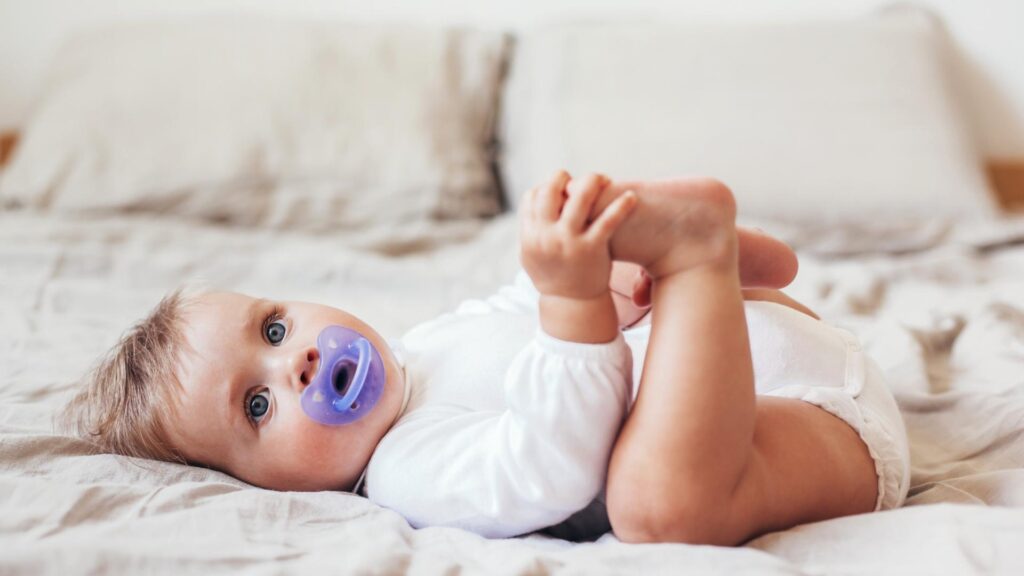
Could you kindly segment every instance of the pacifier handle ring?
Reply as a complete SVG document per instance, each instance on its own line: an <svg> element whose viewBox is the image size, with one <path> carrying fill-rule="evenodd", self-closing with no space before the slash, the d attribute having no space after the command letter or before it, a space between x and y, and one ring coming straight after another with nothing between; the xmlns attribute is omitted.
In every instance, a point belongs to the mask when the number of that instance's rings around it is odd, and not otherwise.
<svg viewBox="0 0 1024 576"><path fill-rule="evenodd" d="M349 410L361 391L366 382L366 376L369 369L370 343L364 338L359 338L350 345L357 349L358 353L358 361L355 374L351 378L351 385L344 396L336 399L332 402L332 406L336 411L341 412Z"/></svg>

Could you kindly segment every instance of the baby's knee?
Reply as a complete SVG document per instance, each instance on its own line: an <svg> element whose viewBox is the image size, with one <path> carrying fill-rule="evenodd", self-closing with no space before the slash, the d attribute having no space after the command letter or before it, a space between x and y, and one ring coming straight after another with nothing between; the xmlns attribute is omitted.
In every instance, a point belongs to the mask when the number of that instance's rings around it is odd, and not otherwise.
<svg viewBox="0 0 1024 576"><path fill-rule="evenodd" d="M607 510L613 532L620 541L628 543L675 543L721 545L734 545L740 542L725 523L728 506L704 495L690 493L682 488L666 491L661 491L644 486L613 488L610 483L607 495Z"/></svg>

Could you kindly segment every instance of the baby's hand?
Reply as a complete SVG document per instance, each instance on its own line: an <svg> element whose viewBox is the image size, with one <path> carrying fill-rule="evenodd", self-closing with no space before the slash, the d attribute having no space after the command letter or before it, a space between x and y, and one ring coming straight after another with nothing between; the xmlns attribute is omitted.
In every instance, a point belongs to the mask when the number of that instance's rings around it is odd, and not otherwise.
<svg viewBox="0 0 1024 576"><path fill-rule="evenodd" d="M567 187L571 177L564 171L559 171L547 184L527 191L524 195L520 210L521 259L524 268L541 294L580 299L592 299L608 293L612 261L609 246L610 238L636 205L636 195L631 190L619 196L588 223L588 219L596 201L610 181L602 175L591 175L579 181L573 181L571 194Z"/></svg>

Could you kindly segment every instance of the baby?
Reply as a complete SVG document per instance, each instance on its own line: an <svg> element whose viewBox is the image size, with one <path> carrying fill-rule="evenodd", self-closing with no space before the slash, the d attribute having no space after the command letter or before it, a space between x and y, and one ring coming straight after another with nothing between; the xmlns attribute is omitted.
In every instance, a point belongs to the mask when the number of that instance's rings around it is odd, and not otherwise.
<svg viewBox="0 0 1024 576"><path fill-rule="evenodd" d="M521 270L514 283L486 300L467 300L456 311L417 326L391 345L371 327L344 311L313 303L268 301L234 293L170 294L107 355L65 413L79 432L111 452L213 467L259 487L281 490L353 490L405 516L413 526L455 526L490 537L508 537L543 529L562 538L587 539L610 530L622 541L738 544L763 533L813 521L900 506L908 492L909 458L905 428L878 369L849 333L822 323L805 307L776 291L795 276L796 257L779 241L736 227L734 197L722 183L701 179L622 183L594 174L575 180L562 170L548 182L525 193L520 208ZM382 387L373 407L357 420L337 426L317 422L300 401L324 360L316 338L329 325L355 330L379 352Z"/></svg>

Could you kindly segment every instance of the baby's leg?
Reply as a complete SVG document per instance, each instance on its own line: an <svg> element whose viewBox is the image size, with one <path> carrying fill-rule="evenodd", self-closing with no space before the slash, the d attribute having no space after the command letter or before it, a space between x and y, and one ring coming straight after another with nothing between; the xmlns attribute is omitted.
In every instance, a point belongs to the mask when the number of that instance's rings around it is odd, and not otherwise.
<svg viewBox="0 0 1024 576"><path fill-rule="evenodd" d="M624 540L649 541L670 540L734 545L769 527L787 527L801 521L869 510L873 504L873 467L864 447L849 427L818 408L798 402L758 404L738 270L734 204L730 191L717 182L692 180L631 184L641 202L612 239L613 256L644 265L654 278L652 325L639 395L613 451L608 480L608 507L615 533ZM805 469L815 464L828 468L828 473ZM793 446L811 457L792 457ZM843 489L844 476L850 476L852 489Z"/></svg>

